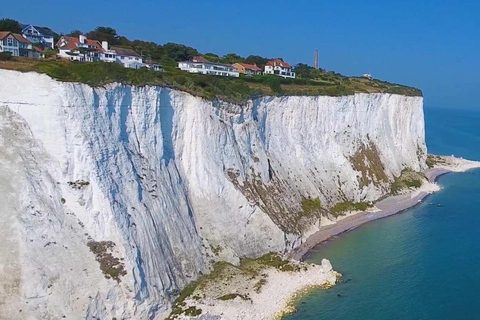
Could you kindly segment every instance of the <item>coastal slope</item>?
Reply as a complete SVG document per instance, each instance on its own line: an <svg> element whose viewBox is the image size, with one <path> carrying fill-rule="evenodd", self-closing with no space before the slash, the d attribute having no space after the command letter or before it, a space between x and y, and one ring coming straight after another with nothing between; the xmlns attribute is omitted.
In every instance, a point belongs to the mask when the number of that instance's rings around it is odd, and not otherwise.
<svg viewBox="0 0 480 320"><path fill-rule="evenodd" d="M64 83L39 74L0 70L2 142L5 155L15 155L10 165L1 167L2 188L9 191L11 202L1 218L8 222L8 242L14 250L1 249L3 277L16 284L15 291L9 285L2 287L0 302L13 307L0 308L6 317L15 318L21 312L26 318L41 315L48 318L115 318L162 319L168 315L173 301L187 284L208 272L215 262L223 260L237 265L242 257L258 257L269 252L289 253L311 234L331 219L329 209L338 203L349 201L353 203L374 201L388 193L392 182L406 168L417 171L425 170L427 153L424 138L423 97L391 94L365 93L338 97L318 96L259 97L241 105L205 99L165 87L135 87L115 83L95 88L81 83ZM17 299L13 306L5 299Z"/></svg>

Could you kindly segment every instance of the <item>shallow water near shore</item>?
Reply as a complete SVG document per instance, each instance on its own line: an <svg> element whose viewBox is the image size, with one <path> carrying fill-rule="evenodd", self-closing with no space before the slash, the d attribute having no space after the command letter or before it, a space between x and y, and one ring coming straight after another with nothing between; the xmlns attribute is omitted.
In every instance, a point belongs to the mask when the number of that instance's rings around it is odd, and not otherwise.
<svg viewBox="0 0 480 320"><path fill-rule="evenodd" d="M439 183L443 188L440 192L428 197L423 203L403 213L369 223L316 248L310 252L307 261L318 263L324 258L328 258L336 270L343 274L342 282L328 290L316 290L297 303L298 312L284 318L288 320L340 319L480 319L480 312L477 307L480 302L480 225L480 170L474 170L467 173L449 174L439 178ZM429 153L460 156L474 160L480 160L480 112L425 108L426 136Z"/></svg>

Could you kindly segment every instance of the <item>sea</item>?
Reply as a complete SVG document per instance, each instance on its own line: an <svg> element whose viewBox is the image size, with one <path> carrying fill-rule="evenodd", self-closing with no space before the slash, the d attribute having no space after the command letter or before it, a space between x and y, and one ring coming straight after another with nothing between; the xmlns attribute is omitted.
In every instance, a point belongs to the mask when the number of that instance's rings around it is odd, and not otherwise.
<svg viewBox="0 0 480 320"><path fill-rule="evenodd" d="M308 254L307 261L318 263L325 257L330 260L335 270L344 276L334 288L314 290L296 302L297 312L285 317L284 320L391 319L480 319L480 170L473 170L466 173L452 173L440 177L438 181L443 190L426 198L422 204L396 215L369 223L317 247ZM480 160L480 111L434 108L425 108L426 140L429 154L453 155L473 160Z"/></svg>

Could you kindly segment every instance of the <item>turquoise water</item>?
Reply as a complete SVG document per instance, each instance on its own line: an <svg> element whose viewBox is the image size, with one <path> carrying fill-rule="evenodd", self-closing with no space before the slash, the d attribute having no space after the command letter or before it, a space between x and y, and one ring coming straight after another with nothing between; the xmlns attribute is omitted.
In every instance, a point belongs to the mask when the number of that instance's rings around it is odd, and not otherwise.
<svg viewBox="0 0 480 320"><path fill-rule="evenodd" d="M288 320L339 319L345 320L354 319L480 319L480 169L468 173L450 174L440 177L439 183L443 186L443 190L427 198L424 203L403 213L367 224L324 245L313 251L307 261L318 262L323 258L329 258L336 270L343 274L343 282L328 290L317 290L298 303L298 312L284 319ZM426 109L426 139L430 153L462 156L466 158L480 160L480 112L439 109Z"/></svg>

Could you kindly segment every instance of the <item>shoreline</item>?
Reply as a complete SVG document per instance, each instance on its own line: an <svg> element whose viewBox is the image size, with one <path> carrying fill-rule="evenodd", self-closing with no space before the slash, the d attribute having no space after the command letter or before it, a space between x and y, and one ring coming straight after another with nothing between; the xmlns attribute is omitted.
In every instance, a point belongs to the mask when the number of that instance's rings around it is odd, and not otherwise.
<svg viewBox="0 0 480 320"><path fill-rule="evenodd" d="M314 248L335 237L352 230L364 224L405 211L421 203L425 198L441 189L435 182L442 175L453 172L465 172L471 169L480 168L480 162L472 161L450 157L440 157L441 163L437 163L434 167L423 171L425 178L423 185L417 189L383 199L375 204L374 209L350 215L334 223L321 227L288 256L294 268L288 271L281 268L270 266L256 270L253 264L241 266L232 266L221 273L216 273L215 277L196 287L177 307L179 312L172 313L178 320L235 320L252 319L265 320L282 319L286 315L295 311L295 300L304 295L309 288L321 287L326 288L333 286L341 275L335 271L327 259L323 259L320 265L302 261Z"/></svg>
<svg viewBox="0 0 480 320"><path fill-rule="evenodd" d="M347 217L333 224L325 225L311 235L298 247L290 253L290 257L299 261L304 261L312 249L319 246L335 237L353 230L366 223L394 215L403 212L416 206L421 203L430 195L440 190L440 188L436 183L439 177L446 174L454 172L465 172L476 168L480 168L480 162L467 160L450 156L448 157L441 157L447 161L443 164L424 170L424 173L428 181L420 188L407 193L388 197L374 204L378 211L364 211Z"/></svg>
<svg viewBox="0 0 480 320"><path fill-rule="evenodd" d="M176 319L181 320L248 320L252 319L259 320L268 320L279 319L295 311L294 301L309 289L314 288L328 288L335 285L341 275L335 271L327 259L322 259L321 264L312 264L295 261L291 262L290 266L295 266L289 271L277 267L271 266L252 272L256 268L251 266L246 268L240 273L238 267L231 266L231 271L224 272L220 277L196 287L188 298L184 300L180 306L182 310Z"/></svg>

